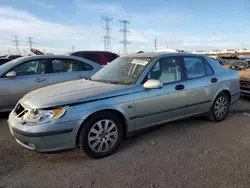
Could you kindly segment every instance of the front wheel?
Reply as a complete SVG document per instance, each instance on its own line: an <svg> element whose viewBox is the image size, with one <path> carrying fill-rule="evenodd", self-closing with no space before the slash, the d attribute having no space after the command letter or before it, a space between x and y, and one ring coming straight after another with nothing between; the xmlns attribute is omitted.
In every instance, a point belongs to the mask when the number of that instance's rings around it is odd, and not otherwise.
<svg viewBox="0 0 250 188"><path fill-rule="evenodd" d="M210 112L209 119L213 121L218 122L222 121L227 117L230 105L230 101L228 96L227 94L223 92L224 93L219 94L216 98L213 104Z"/></svg>
<svg viewBox="0 0 250 188"><path fill-rule="evenodd" d="M102 113L98 113L91 117L88 121L84 123L83 128L80 134L79 141L80 148L89 156L96 159L105 157L109 155L115 151L118 147L122 139L123 135L122 123L121 121L114 113L110 112L104 112Z"/></svg>

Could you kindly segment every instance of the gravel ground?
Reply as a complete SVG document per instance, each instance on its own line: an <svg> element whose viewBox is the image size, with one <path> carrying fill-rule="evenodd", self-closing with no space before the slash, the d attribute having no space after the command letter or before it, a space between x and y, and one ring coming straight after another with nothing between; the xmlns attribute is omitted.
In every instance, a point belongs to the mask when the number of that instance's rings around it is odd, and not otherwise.
<svg viewBox="0 0 250 188"><path fill-rule="evenodd" d="M89 158L78 150L59 153L41 154L30 151L18 145L11 136L8 129L6 121L7 114L1 114L0 125L0 188L7 187L21 187L25 188L34 187L63 187L80 188L95 187L116 188L120 187L137 188L173 188L171 187L182 188L200 187L207 188L225 188L250 187L250 115L242 113L250 110L250 102L241 100L233 106L228 118L224 121L220 123L213 123L201 118L175 122L164 125L123 142L118 151L114 154L106 158L98 160L94 160Z"/></svg>

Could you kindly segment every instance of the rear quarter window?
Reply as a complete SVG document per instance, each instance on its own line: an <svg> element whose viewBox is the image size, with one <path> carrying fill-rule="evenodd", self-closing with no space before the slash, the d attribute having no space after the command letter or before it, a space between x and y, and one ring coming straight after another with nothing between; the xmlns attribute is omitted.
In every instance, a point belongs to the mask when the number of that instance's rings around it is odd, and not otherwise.
<svg viewBox="0 0 250 188"><path fill-rule="evenodd" d="M205 60L203 60L204 62L207 75L213 75L214 73L214 71L210 64Z"/></svg>
<svg viewBox="0 0 250 188"><path fill-rule="evenodd" d="M209 60L212 65L214 64L215 66L219 66L223 67L224 63L223 62L210 57L209 56Z"/></svg>

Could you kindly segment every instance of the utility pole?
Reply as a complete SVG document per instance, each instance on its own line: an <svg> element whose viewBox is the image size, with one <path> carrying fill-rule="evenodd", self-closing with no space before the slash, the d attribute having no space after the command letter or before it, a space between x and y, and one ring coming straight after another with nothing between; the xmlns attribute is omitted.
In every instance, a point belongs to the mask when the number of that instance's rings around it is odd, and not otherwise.
<svg viewBox="0 0 250 188"><path fill-rule="evenodd" d="M72 46L72 52L76 51L75 50L75 48L73 44Z"/></svg>
<svg viewBox="0 0 250 188"><path fill-rule="evenodd" d="M29 43L30 49L31 51L32 47L32 46L35 42L32 41L33 37L27 37L28 41L27 43Z"/></svg>
<svg viewBox="0 0 250 188"><path fill-rule="evenodd" d="M23 56L25 56L25 50L23 48L22 52L23 50Z"/></svg>
<svg viewBox="0 0 250 188"><path fill-rule="evenodd" d="M157 38L155 37L154 42L154 46L156 52L157 49Z"/></svg>
<svg viewBox="0 0 250 188"><path fill-rule="evenodd" d="M118 30L121 31L123 34L123 40L119 42L123 44L123 53L126 54L127 52L127 44L131 44L130 43L127 39L128 33L132 32L131 31L127 29L127 26L130 22L126 20L119 20L122 25L123 23L123 29Z"/></svg>
<svg viewBox="0 0 250 188"><path fill-rule="evenodd" d="M112 22L113 18L101 16L101 21L104 21L105 22L105 26L103 28L104 32L105 30L105 35L103 36L104 48L105 51L112 51L111 39L112 39L111 35L111 31L112 29L110 27L110 22Z"/></svg>
<svg viewBox="0 0 250 188"><path fill-rule="evenodd" d="M11 55L10 49L8 49L8 55Z"/></svg>
<svg viewBox="0 0 250 188"><path fill-rule="evenodd" d="M19 45L20 41L18 39L19 36L15 35L12 35L13 39L14 37L13 41L16 48L16 54L20 55L18 54L20 54Z"/></svg>

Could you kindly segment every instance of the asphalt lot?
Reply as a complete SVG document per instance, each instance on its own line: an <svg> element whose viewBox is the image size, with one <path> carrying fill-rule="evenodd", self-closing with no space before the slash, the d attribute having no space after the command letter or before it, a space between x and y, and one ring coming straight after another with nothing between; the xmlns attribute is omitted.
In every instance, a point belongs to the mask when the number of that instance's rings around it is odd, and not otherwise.
<svg viewBox="0 0 250 188"><path fill-rule="evenodd" d="M202 118L198 118L170 123L134 137L123 142L119 150L113 155L103 159L95 160L89 158L78 150L59 153L40 154L28 150L18 145L11 136L8 129L6 121L7 114L1 114L0 125L0 188L5 187L22 187L26 188L33 187L83 187L110 187L115 188L122 187L137 188L141 187L146 188L167 188L174 187L178 188L205 187L213 188L217 187L222 188L250 187L250 114L244 114L244 112L250 112L250 101L245 101L241 100L232 107L231 112L226 120L220 123L213 123Z"/></svg>

